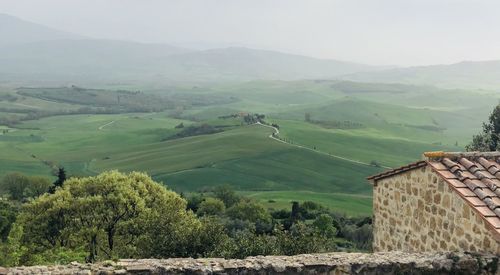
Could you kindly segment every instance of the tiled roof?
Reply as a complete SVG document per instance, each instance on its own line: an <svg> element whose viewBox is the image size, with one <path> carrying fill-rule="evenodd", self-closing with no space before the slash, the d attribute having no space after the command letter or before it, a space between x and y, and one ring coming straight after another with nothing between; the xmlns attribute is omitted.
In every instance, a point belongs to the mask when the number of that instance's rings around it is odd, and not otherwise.
<svg viewBox="0 0 500 275"><path fill-rule="evenodd" d="M500 152L474 152L460 153L433 152L424 154L429 159L414 163L367 178L375 182L380 179L388 177L406 171L427 165L427 164L439 175L466 201L484 218L499 235L500 232Z"/></svg>
<svg viewBox="0 0 500 275"><path fill-rule="evenodd" d="M393 169L368 177L367 176L367 180L374 181L388 177L405 172L413 169L422 167L427 165L427 161L421 160L423 161L419 161L397 168Z"/></svg>

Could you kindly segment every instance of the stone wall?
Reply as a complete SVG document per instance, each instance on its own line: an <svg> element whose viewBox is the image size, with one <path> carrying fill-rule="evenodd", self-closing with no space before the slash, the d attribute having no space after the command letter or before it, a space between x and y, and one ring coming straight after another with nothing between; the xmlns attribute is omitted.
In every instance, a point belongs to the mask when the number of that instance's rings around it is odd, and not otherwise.
<svg viewBox="0 0 500 275"><path fill-rule="evenodd" d="M251 257L241 260L207 259L169 259L157 260L153 259L131 260L122 260L115 262L107 262L95 264L80 264L76 263L64 266L49 266L19 267L8 269L0 269L0 274L152 274L486 274L500 274L497 270L499 256L478 255L462 253L417 253L413 254L401 252L383 252L374 254L352 253L340 253L314 254L291 256L269 256Z"/></svg>
<svg viewBox="0 0 500 275"><path fill-rule="evenodd" d="M378 180L374 189L374 201L373 205L374 213L374 251L390 251L394 250L414 252L419 251L473 251L500 254L500 240L495 240L486 223L464 199L449 187L448 183L433 172L430 167L426 166L384 179Z"/></svg>

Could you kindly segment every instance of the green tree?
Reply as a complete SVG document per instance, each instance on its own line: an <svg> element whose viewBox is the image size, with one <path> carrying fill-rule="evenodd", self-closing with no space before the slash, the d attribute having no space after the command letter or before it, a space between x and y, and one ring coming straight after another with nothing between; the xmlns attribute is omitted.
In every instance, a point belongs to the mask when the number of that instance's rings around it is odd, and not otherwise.
<svg viewBox="0 0 500 275"><path fill-rule="evenodd" d="M248 200L242 200L227 210L226 213L229 218L249 221L254 223L258 222L262 222L267 223L271 221L271 216L265 208L259 203L254 201Z"/></svg>
<svg viewBox="0 0 500 275"><path fill-rule="evenodd" d="M316 253L325 251L329 250L329 243L327 239L318 234L316 230L313 230L307 226L304 222L299 221L292 225L289 231L284 231L279 229L275 230L275 235L277 236L281 254L288 255L293 255L307 253Z"/></svg>
<svg viewBox="0 0 500 275"><path fill-rule="evenodd" d="M13 172L5 175L2 180L1 184L1 188L5 193L9 194L12 199L16 200L20 200L24 198L25 194L25 189L29 186L29 181L28 177L22 174L17 172Z"/></svg>
<svg viewBox="0 0 500 275"><path fill-rule="evenodd" d="M225 206L228 208L232 206L236 203L240 201L240 198L232 188L228 185L221 185L216 187L215 187L213 191L214 196L224 202Z"/></svg>
<svg viewBox="0 0 500 275"><path fill-rule="evenodd" d="M220 215L224 213L225 211L225 207L224 202L219 199L209 197L200 203L197 213L199 216L210 215Z"/></svg>
<svg viewBox="0 0 500 275"><path fill-rule="evenodd" d="M277 237L270 235L259 235L252 231L248 230L244 230L242 231L238 231L232 239L229 247L228 252L231 258L244 258L249 256L266 255L275 255L280 254L279 246L277 244Z"/></svg>
<svg viewBox="0 0 500 275"><path fill-rule="evenodd" d="M321 235L327 238L332 238L336 235L337 231L335 227L333 225L333 219L330 215L326 214L321 214L314 220L313 225L317 229L320 234Z"/></svg>
<svg viewBox="0 0 500 275"><path fill-rule="evenodd" d="M30 252L44 252L61 248L76 249L84 248L87 252L86 260L90 262L102 259L110 259L116 257L125 257L142 256L141 252L138 248L138 242L157 242L157 237L162 236L158 230L169 229L162 234L172 235L183 230L178 226L188 225L195 216L186 211L186 201L175 193L167 190L148 176L142 173L123 174L115 171L109 171L95 177L79 178L73 178L65 182L63 188L57 188L54 194L46 194L28 203L24 208L19 217L19 223L24 228L23 241L30 245Z"/></svg>
<svg viewBox="0 0 500 275"><path fill-rule="evenodd" d="M227 233L223 225L220 220L215 217L201 217L201 227L199 227L197 233L196 231L193 239L193 243L195 243L190 256L195 257L197 256L202 257L223 257L227 258L231 256L230 252L230 248L231 239Z"/></svg>
<svg viewBox="0 0 500 275"><path fill-rule="evenodd" d="M292 222L294 222L302 218L301 215L301 210L299 202L293 201L295 202L292 202L291 218Z"/></svg>
<svg viewBox="0 0 500 275"><path fill-rule="evenodd" d="M9 235L6 243L0 244L0 266L17 266L24 263L22 257L26 255L28 250L26 246L23 245L21 240L23 232L23 228L17 224L13 224L12 228Z"/></svg>
<svg viewBox="0 0 500 275"><path fill-rule="evenodd" d="M0 239L3 243L4 242L6 241L10 231L13 223L15 222L18 210L12 203L5 201L1 201L0 199Z"/></svg>
<svg viewBox="0 0 500 275"><path fill-rule="evenodd" d="M311 114L309 113L305 113L304 115L304 119L306 122L310 122L311 120Z"/></svg>
<svg viewBox="0 0 500 275"><path fill-rule="evenodd" d="M25 188L24 192L24 196L27 197L37 197L49 191L49 190L52 185L48 178L39 176L31 176L28 178L29 182L28 186Z"/></svg>
<svg viewBox="0 0 500 275"><path fill-rule="evenodd" d="M373 237L373 229L371 224L366 223L360 226L352 225L346 225L343 231L345 238L346 239L354 243L358 249L367 250L371 250L371 248Z"/></svg>
<svg viewBox="0 0 500 275"><path fill-rule="evenodd" d="M65 167L58 167L57 179L53 184L53 185L49 190L49 192L53 194L56 190L58 188L62 187L64 183L66 180L66 172L64 168Z"/></svg>
<svg viewBox="0 0 500 275"><path fill-rule="evenodd" d="M0 188L3 192L9 195L11 199L16 200L21 200L32 197L37 197L46 192L51 185L48 179L44 177L36 176L27 176L20 173L15 172L5 175L1 183Z"/></svg>
<svg viewBox="0 0 500 275"><path fill-rule="evenodd" d="M194 194L193 194L187 198L187 209L194 211L192 212L197 212L200 205L204 200L206 198L202 195L204 194L196 193Z"/></svg>
<svg viewBox="0 0 500 275"><path fill-rule="evenodd" d="M466 151L496 151L500 149L500 143L499 145L500 135L500 105L497 105L493 111L490 115L487 123L483 123L482 132L478 134L473 136L472 142L466 146Z"/></svg>

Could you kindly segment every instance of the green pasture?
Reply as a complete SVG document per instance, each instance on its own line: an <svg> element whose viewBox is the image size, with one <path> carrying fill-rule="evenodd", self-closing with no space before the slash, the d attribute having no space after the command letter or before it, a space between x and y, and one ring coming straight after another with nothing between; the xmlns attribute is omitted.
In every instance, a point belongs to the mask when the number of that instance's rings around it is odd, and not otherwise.
<svg viewBox="0 0 500 275"><path fill-rule="evenodd" d="M351 216L355 215L368 216L372 214L372 197L368 195L358 195L338 193L313 192L307 191L263 191L261 192L241 192L242 195L253 198L262 202L266 207L274 209L291 209L291 205L293 201L301 202L308 201L312 201L320 204L334 211ZM367 184L367 188L371 188L371 186Z"/></svg>
<svg viewBox="0 0 500 275"><path fill-rule="evenodd" d="M228 184L238 191L258 199L271 208L288 208L291 201L312 200L349 215L371 213L371 187L364 178L385 169L354 162L377 163L383 166L395 167L420 159L422 152L436 150L461 151L479 129L498 100L498 95L485 91L450 90L421 86L343 82L327 80L306 80L302 81L255 81L235 83L187 84L174 87L152 87L150 91L136 87L128 87L131 91L142 90L147 97L140 103L145 106L157 106L150 98L174 98L175 106L162 112L141 113L60 115L21 122L15 125L0 126L0 176L10 171L19 171L24 173L51 176L54 165L63 165L71 176L93 175L106 170L145 171L174 190L181 192L193 192L207 190L216 185ZM14 89L0 89L0 117L22 117L33 111L54 111L75 110L85 105L70 104L57 89L30 90L39 98L16 94ZM266 122L277 123L280 127L280 137L293 144L286 144L269 138L272 128L255 125L243 125L240 118L221 119L217 118L241 112L266 114ZM219 133L174 139L168 138L182 130L174 128L181 123L186 127L207 123L225 131ZM115 91L99 97L100 103L116 100ZM353 127L332 127L336 122L351 122ZM92 99L88 93L81 101L92 108ZM60 102L42 99L47 91ZM309 113L313 121L305 122L305 113ZM353 161L342 160L335 155Z"/></svg>

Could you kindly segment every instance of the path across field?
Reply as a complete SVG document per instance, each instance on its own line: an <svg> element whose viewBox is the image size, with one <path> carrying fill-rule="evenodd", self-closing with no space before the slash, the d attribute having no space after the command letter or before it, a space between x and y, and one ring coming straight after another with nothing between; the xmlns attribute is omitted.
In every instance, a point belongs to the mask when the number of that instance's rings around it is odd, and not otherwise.
<svg viewBox="0 0 500 275"><path fill-rule="evenodd" d="M276 137L279 133L279 129L275 127L268 125L263 124L259 122L255 123L257 124L265 127L272 128L275 132L272 134L268 137L279 142L283 143L300 148L316 152L322 154L327 155L331 157L347 161L358 164L369 166L374 166L370 164L365 162L364 162L336 155L316 150L313 149L305 146L294 144L287 142ZM381 165L380 167L388 169L393 169L390 167Z"/></svg>
<svg viewBox="0 0 500 275"><path fill-rule="evenodd" d="M112 124L116 122L116 120L112 120L114 121L109 122L98 127L98 130L103 130L103 128Z"/></svg>

